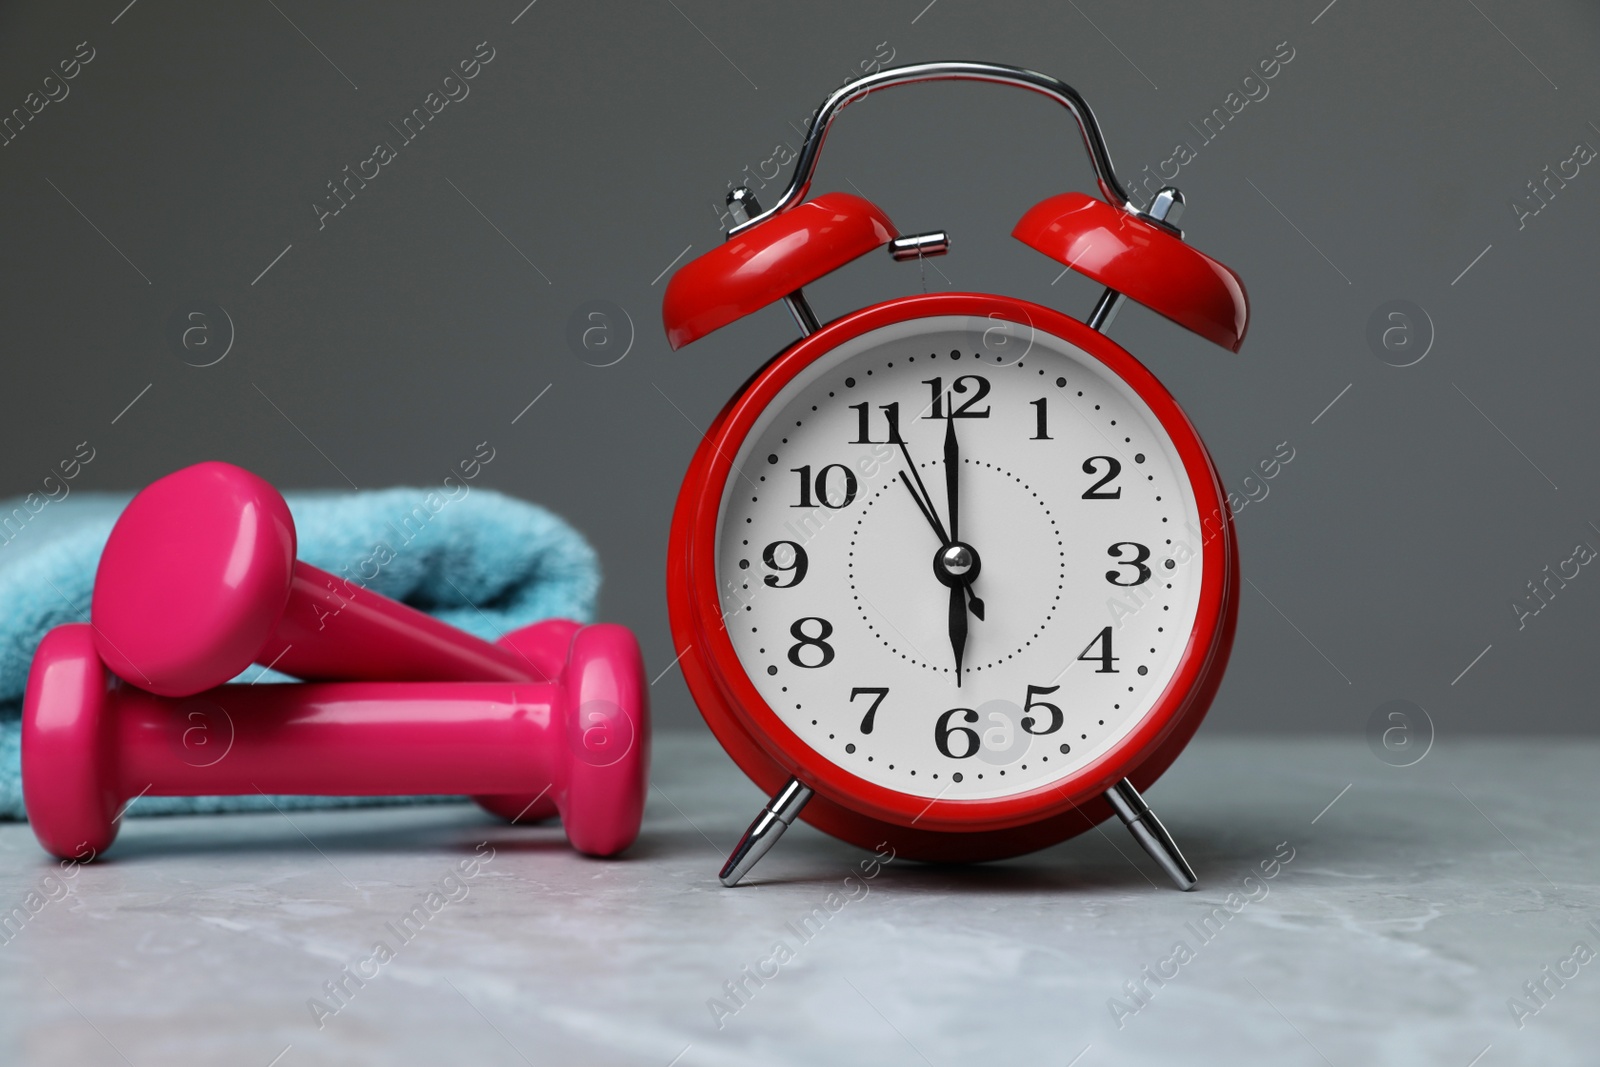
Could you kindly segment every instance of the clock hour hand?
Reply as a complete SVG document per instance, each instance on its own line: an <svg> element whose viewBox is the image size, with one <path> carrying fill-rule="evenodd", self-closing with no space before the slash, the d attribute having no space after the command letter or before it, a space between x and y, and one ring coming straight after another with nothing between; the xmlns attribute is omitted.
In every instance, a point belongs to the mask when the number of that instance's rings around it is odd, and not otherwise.
<svg viewBox="0 0 1600 1067"><path fill-rule="evenodd" d="M888 411L890 439L899 445L906 467L915 483L915 488L907 478L905 470L898 475L911 494L942 545L948 545L951 540L932 505L931 497L928 493L901 434L893 411Z"/></svg>
<svg viewBox="0 0 1600 1067"><path fill-rule="evenodd" d="M900 471L899 477L910 493L917 504L919 509L942 544L948 543L942 524L929 505L907 477L904 471Z"/></svg>

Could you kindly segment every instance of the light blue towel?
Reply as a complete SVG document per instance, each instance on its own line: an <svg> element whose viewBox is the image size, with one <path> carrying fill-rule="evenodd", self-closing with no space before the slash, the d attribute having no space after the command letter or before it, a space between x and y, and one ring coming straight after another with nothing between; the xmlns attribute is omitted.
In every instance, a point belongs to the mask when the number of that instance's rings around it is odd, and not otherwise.
<svg viewBox="0 0 1600 1067"><path fill-rule="evenodd" d="M285 494L297 527L300 559L425 611L487 640L550 616L591 621L601 580L596 554L579 533L559 517L535 505L457 482L455 490L402 488L344 494L321 492ZM131 494L79 493L41 505L42 496L0 502L0 819L25 819L20 772L20 708L33 652L46 632L58 624L88 620L95 571L108 534ZM253 797L143 797L129 809L129 815L332 806L395 802L422 798ZM284 680L273 672L263 680Z"/></svg>

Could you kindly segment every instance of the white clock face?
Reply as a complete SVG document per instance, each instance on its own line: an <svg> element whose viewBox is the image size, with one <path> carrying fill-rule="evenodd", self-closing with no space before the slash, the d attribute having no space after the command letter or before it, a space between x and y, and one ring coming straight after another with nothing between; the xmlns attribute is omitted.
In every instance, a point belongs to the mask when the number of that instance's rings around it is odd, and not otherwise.
<svg viewBox="0 0 1600 1067"><path fill-rule="evenodd" d="M1003 797L1062 780L1112 748L1142 722L1173 676L1195 625L1202 584L1202 526L1191 487L1170 437L1140 397L1101 363L1069 342L1032 328L964 315L891 324L844 343L803 370L759 417L736 456L721 505L716 556L726 628L745 671L770 708L818 755L877 785L915 796L953 800ZM947 472L955 472L954 516Z"/></svg>

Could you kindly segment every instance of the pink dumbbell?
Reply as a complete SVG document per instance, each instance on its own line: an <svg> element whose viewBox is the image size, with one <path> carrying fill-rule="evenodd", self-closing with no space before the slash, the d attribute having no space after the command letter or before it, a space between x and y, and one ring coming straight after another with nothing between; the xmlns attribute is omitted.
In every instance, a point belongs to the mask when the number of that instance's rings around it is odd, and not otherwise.
<svg viewBox="0 0 1600 1067"><path fill-rule="evenodd" d="M135 496L119 518L102 553L95 584L92 615L100 657L118 676L164 696L188 696L222 684L257 661L299 678L336 680L541 681L559 674L575 622L555 620L508 635L494 645L404 605L297 560L294 524L282 495L260 477L228 463L206 461L158 479ZM548 798L517 795L475 798L487 809L509 819L535 822L556 814Z"/></svg>
<svg viewBox="0 0 1600 1067"><path fill-rule="evenodd" d="M283 497L264 479L230 464L206 461L156 480L133 498L115 524L98 565L91 616L101 658L118 676L154 693L179 698L228 682L255 662L303 679L353 680L510 681L540 680L532 662L511 648L498 647L430 616L297 560L294 523Z"/></svg>
<svg viewBox="0 0 1600 1067"><path fill-rule="evenodd" d="M304 794L308 795L535 794L548 789L571 845L583 853L608 857L626 848L637 836L646 795L649 735L647 692L638 645L627 628L605 624L583 627L574 634L561 676L554 682L367 682L221 686L184 699L157 697L110 676L102 663L89 625L67 624L50 631L35 653L24 703L22 730L23 793L29 817L42 846L61 858L103 852L116 836L119 812L129 799L142 795Z"/></svg>

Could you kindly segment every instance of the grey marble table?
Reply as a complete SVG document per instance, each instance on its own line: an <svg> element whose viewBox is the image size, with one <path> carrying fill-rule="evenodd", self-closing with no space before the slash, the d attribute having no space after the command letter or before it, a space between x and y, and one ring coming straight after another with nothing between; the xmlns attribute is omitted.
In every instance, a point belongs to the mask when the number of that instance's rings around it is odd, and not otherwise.
<svg viewBox="0 0 1600 1067"><path fill-rule="evenodd" d="M464 803L404 809L129 820L106 860L62 878L22 825L0 825L0 906L25 912L0 934L0 1063L73 1065L536 1064L1130 1064L1417 1065L1590 1064L1600 1053L1600 909L1595 742L1441 742L1415 767L1390 768L1357 741L1201 738L1149 795L1202 876L1197 892L1175 892L1117 824L1034 856L970 869L881 862L799 825L737 890L718 886L716 868L761 799L706 734L660 736L643 839L623 860L587 861L565 848L558 827L506 828Z"/></svg>

